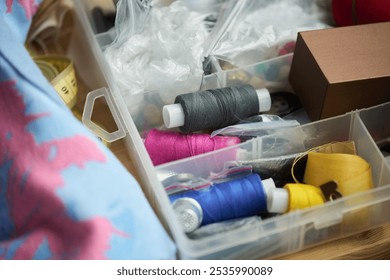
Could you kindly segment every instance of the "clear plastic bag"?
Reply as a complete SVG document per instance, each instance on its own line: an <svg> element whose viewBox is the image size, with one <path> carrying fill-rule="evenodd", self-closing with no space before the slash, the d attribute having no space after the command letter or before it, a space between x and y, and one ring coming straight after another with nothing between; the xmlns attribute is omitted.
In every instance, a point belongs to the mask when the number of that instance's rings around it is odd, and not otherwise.
<svg viewBox="0 0 390 280"><path fill-rule="evenodd" d="M272 115L265 115L260 115L253 118L243 121L238 124L226 127L216 130L211 133L211 137L218 135L232 136L247 137L255 137L267 135L271 134L281 129L298 126L301 124L295 120L284 120L278 116Z"/></svg>
<svg viewBox="0 0 390 280"><path fill-rule="evenodd" d="M199 239L230 231L236 229L245 227L249 227L259 223L262 221L261 217L257 216L253 216L253 217L237 219L225 221L223 222L215 223L203 226L194 231L188 234L191 239Z"/></svg>
<svg viewBox="0 0 390 280"><path fill-rule="evenodd" d="M135 100L143 97L136 96L149 92L157 92L165 103L173 102L175 96L180 93L189 92L198 90L201 84L203 75L203 45L209 34L205 19L210 12L202 13L190 10L187 1L175 1L166 7L161 1L143 0L120 0L117 7L118 12L115 25L117 36L112 44L105 49L105 56L111 68L115 81L129 108Z"/></svg>
<svg viewBox="0 0 390 280"><path fill-rule="evenodd" d="M296 153L294 154L289 154L281 156L265 158L261 158L253 160L245 160L234 162L239 166L251 166L254 172L260 175L264 179L273 178L276 187L282 187L288 183L294 182L292 175L292 169L294 161L297 157L304 155L303 153ZM299 179L303 178L304 170L306 163L306 156L294 166L294 176Z"/></svg>
<svg viewBox="0 0 390 280"><path fill-rule="evenodd" d="M120 45L127 41L131 37L142 32L144 30L152 5L153 0L131 0L129 1L121 0L117 2L115 25L115 28L117 32L117 36L115 40L116 44Z"/></svg>
<svg viewBox="0 0 390 280"><path fill-rule="evenodd" d="M330 0L315 1L311 0L293 0L289 1L279 0L260 0L256 1L244 0L232 1L226 7L225 13L221 16L217 25L206 43L206 56L210 55L233 66L239 67L293 52L297 33L300 31L325 28L330 27L333 23L329 16L330 12Z"/></svg>

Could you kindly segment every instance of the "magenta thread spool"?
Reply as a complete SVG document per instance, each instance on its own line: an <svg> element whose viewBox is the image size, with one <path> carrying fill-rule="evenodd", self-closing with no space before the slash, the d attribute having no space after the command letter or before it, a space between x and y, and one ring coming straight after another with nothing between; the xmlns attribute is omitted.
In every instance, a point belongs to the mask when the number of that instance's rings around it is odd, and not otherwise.
<svg viewBox="0 0 390 280"><path fill-rule="evenodd" d="M266 89L255 90L251 85L240 85L242 86L229 87L190 93L179 95L175 98L175 104L167 105L163 107L163 117L164 123L167 128L179 127L182 132L187 133L207 129L216 129L228 126L236 123L244 119L269 110L271 106L270 92Z"/></svg>
<svg viewBox="0 0 390 280"><path fill-rule="evenodd" d="M193 156L213 151L240 143L239 137L221 136L210 137L208 134L184 134L175 132L156 130L158 129L151 129L147 135L144 144L154 165L157 165Z"/></svg>

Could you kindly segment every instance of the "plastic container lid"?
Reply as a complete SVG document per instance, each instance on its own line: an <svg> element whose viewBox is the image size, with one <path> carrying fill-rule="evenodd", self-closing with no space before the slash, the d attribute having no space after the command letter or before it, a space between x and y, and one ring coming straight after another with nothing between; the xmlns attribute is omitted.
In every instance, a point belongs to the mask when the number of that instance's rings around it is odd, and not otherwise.
<svg viewBox="0 0 390 280"><path fill-rule="evenodd" d="M275 188L273 190L267 205L268 212L273 213L285 213L288 211L289 199L289 191L283 188Z"/></svg>

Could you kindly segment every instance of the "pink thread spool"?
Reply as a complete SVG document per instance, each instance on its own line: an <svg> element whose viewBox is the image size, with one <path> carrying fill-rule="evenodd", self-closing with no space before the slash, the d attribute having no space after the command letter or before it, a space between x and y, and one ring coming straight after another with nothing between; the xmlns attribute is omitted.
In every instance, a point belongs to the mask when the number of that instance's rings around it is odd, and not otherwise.
<svg viewBox="0 0 390 280"><path fill-rule="evenodd" d="M156 130L158 129L151 129L147 135L144 144L154 165L157 165L193 156L213 151L240 143L240 139L237 137L219 136L211 137L207 134L183 134L175 132Z"/></svg>

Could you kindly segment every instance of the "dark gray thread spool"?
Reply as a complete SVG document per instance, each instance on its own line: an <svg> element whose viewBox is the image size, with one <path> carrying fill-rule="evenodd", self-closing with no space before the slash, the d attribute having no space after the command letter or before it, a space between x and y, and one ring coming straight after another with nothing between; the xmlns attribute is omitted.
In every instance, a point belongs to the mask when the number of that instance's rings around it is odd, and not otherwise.
<svg viewBox="0 0 390 280"><path fill-rule="evenodd" d="M265 111L269 110L271 105L271 101L269 93L266 89L256 90L251 85L244 85L240 86L230 87L184 94L177 96L175 100L175 104L164 106L163 111L164 123L168 128L175 127L179 127L182 132L187 133L207 129L217 129L234 124L241 120Z"/></svg>

